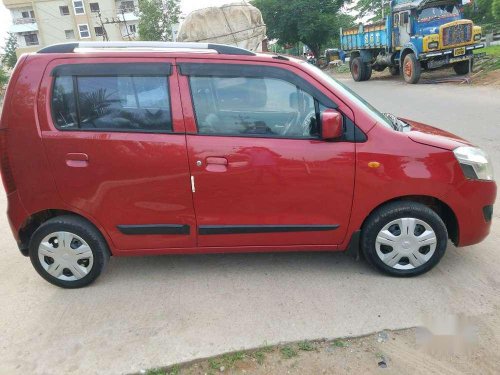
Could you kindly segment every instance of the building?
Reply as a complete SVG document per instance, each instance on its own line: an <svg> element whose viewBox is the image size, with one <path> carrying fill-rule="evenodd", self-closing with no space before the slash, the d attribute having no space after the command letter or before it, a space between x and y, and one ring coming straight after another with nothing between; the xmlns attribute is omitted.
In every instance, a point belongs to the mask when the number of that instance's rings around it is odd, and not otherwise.
<svg viewBox="0 0 500 375"><path fill-rule="evenodd" d="M12 25L9 31L17 36L18 46L18 54L35 51L43 47L51 44L75 41L97 41L108 40L112 41L133 40L137 38L138 23L137 8L137 0L2 0L6 8L10 10L12 17Z"/></svg>

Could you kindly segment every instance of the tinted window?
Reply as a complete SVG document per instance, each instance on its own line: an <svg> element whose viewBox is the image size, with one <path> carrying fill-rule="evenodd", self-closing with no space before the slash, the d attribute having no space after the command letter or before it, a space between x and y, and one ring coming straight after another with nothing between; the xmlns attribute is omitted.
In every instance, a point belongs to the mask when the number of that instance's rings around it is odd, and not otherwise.
<svg viewBox="0 0 500 375"><path fill-rule="evenodd" d="M73 78L69 76L59 77L56 80L53 93L52 104L52 109L56 126L63 129L72 128L78 128L78 123L75 98L73 87Z"/></svg>
<svg viewBox="0 0 500 375"><path fill-rule="evenodd" d="M56 77L53 99L53 109L56 125L61 128L106 129L110 130L163 131L171 131L172 129L167 77L157 76L102 76L98 77L80 76L76 77L66 76ZM76 99L77 107L75 107L75 99L72 92L77 92Z"/></svg>
<svg viewBox="0 0 500 375"><path fill-rule="evenodd" d="M204 134L255 135L263 135L280 137L301 138L319 137L319 132L314 98L293 84L284 80L271 78L227 77L190 77L191 88L198 126L198 133Z"/></svg>

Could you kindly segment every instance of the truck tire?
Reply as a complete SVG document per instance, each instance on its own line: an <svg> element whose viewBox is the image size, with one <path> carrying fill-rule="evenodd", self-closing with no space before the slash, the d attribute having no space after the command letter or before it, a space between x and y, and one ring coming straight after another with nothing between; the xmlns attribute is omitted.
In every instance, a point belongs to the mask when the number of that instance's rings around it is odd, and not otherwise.
<svg viewBox="0 0 500 375"><path fill-rule="evenodd" d="M465 60L467 61L463 61L453 64L453 67L457 75L465 75L469 73L469 60ZM471 59L470 64L470 71L472 71L472 68L473 62Z"/></svg>
<svg viewBox="0 0 500 375"><path fill-rule="evenodd" d="M371 78L372 72L372 66L369 64L364 64L365 66L365 70L364 72L365 74L363 78L363 81L369 80Z"/></svg>
<svg viewBox="0 0 500 375"><path fill-rule="evenodd" d="M389 69L389 71L392 76L396 76L400 74L400 70L398 66L390 66Z"/></svg>
<svg viewBox="0 0 500 375"><path fill-rule="evenodd" d="M356 57L351 61L350 66L351 74L355 82L356 81L357 82L366 80L365 75L366 77L366 66L362 61L361 57Z"/></svg>
<svg viewBox="0 0 500 375"><path fill-rule="evenodd" d="M406 82L411 84L415 84L419 81L421 73L421 68L420 63L417 59L414 53L410 53L405 56L403 63L403 77Z"/></svg>

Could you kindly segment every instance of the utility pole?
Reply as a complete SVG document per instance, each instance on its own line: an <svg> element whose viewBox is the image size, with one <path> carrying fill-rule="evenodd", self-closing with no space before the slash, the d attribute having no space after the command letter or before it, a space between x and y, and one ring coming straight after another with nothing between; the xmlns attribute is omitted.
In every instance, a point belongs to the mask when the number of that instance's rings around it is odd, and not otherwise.
<svg viewBox="0 0 500 375"><path fill-rule="evenodd" d="M104 25L112 24L116 24L120 27L122 23L125 25L126 35L122 35L122 37L127 37L130 42L132 40L131 35L129 31L128 25L125 19L125 13L123 9L122 8L121 13L123 20L122 20L118 17L116 20L114 17L110 20L106 17L104 23L101 19L101 24L104 28ZM104 29L104 33L103 37L105 36L106 40L109 40L107 33ZM100 19L100 15L99 13L99 17ZM121 29L120 32L121 34Z"/></svg>
<svg viewBox="0 0 500 375"><path fill-rule="evenodd" d="M108 38L107 32L103 23L100 11L98 12L98 16L100 23L101 28L102 26L103 32L103 40L105 41L109 41L109 36Z"/></svg>
<svg viewBox="0 0 500 375"><path fill-rule="evenodd" d="M124 22L127 35L126 35L128 38L130 42L132 40L131 37L125 17L124 9L122 7L121 12L123 18L123 22Z"/></svg>

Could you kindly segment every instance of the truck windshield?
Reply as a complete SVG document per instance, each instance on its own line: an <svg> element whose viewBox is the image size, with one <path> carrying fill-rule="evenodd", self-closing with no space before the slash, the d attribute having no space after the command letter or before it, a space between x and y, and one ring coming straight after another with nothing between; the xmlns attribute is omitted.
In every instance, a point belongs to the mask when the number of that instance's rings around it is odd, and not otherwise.
<svg viewBox="0 0 500 375"><path fill-rule="evenodd" d="M368 114L373 118L373 120L389 128L394 129L394 127L391 121L374 107L361 97L349 88L332 77L311 64L304 62L302 62L305 69L309 71L315 76L316 76L323 82L324 82L332 88L334 92L340 92L361 107L365 109Z"/></svg>
<svg viewBox="0 0 500 375"><path fill-rule="evenodd" d="M459 15L459 11L456 5L445 5L443 6L435 7L431 7L420 10L417 12L418 22L423 22L438 18L445 18L454 17Z"/></svg>

